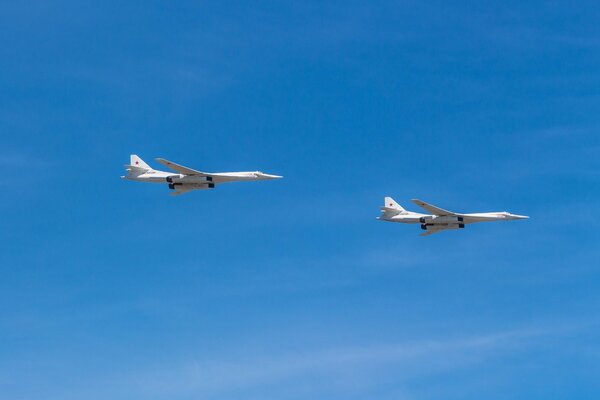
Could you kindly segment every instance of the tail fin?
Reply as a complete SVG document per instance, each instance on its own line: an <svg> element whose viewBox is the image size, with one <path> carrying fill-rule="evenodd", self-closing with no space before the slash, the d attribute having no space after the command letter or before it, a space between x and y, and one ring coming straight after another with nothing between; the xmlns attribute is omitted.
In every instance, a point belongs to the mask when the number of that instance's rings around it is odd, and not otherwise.
<svg viewBox="0 0 600 400"><path fill-rule="evenodd" d="M130 165L133 167L141 169L151 170L152 168L146 163L138 156L134 154L130 154Z"/></svg>
<svg viewBox="0 0 600 400"><path fill-rule="evenodd" d="M391 218L397 215L407 213L405 209L403 208L395 201L390 197L385 197L385 202L383 207L380 208L383 213L378 219L386 220Z"/></svg>
<svg viewBox="0 0 600 400"><path fill-rule="evenodd" d="M124 166L128 172L128 176L122 176L122 178L134 178L138 176L146 173L148 171L153 169L136 155L132 154L130 157L130 164Z"/></svg>
<svg viewBox="0 0 600 400"><path fill-rule="evenodd" d="M385 197L385 201L384 208L394 210L400 212L398 213L405 212L407 211L392 198L390 197Z"/></svg>

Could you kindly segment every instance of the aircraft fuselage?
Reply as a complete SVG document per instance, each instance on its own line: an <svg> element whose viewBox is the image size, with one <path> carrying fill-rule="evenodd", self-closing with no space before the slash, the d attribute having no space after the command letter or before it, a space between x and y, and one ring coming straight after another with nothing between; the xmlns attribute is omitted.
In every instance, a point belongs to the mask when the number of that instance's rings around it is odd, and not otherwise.
<svg viewBox="0 0 600 400"><path fill-rule="evenodd" d="M522 219L526 219L529 217L505 212L469 213L457 213L445 210L417 199L411 200L416 204L428 211L435 214L426 214L409 211L406 210L390 197L386 197L384 206L381 209L383 214L377 218L384 221L411 224L420 224L422 230L428 231L422 235L427 235L447 230L464 228L466 224L482 222L505 221Z"/></svg>

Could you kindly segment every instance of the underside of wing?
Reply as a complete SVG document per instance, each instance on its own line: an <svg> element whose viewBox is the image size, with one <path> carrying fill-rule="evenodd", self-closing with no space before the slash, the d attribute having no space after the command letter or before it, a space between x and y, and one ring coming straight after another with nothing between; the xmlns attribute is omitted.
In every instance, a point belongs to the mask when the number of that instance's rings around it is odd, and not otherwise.
<svg viewBox="0 0 600 400"><path fill-rule="evenodd" d="M439 228L428 228L426 232L420 234L419 236L426 236L441 232L445 230L447 230L447 228L443 228L441 227Z"/></svg>
<svg viewBox="0 0 600 400"><path fill-rule="evenodd" d="M182 186L170 192L170 195L175 196L183 194L197 189Z"/></svg>
<svg viewBox="0 0 600 400"><path fill-rule="evenodd" d="M455 215L459 215L459 214L440 208L422 201L418 199L412 199L411 201L415 204L432 214L441 216L450 215L450 216Z"/></svg>
<svg viewBox="0 0 600 400"><path fill-rule="evenodd" d="M172 162L168 160L161 158L156 158L156 162L157 161L162 164L175 171L185 175L211 176L210 175L210 174L192 169Z"/></svg>

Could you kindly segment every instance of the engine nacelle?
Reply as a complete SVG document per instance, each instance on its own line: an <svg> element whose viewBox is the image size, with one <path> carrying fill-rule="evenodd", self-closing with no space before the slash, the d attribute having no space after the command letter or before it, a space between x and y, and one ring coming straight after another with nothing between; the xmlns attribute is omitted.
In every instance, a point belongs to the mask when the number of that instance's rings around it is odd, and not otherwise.
<svg viewBox="0 0 600 400"><path fill-rule="evenodd" d="M180 182L187 185L187 184L194 185L213 183L213 177L209 176L187 175L185 176L180 176L178 180Z"/></svg>
<svg viewBox="0 0 600 400"><path fill-rule="evenodd" d="M465 224L459 223L461 224L433 224L427 223L429 224L421 224L421 229L425 230L432 229L439 229L448 230L459 229L463 229L465 228Z"/></svg>
<svg viewBox="0 0 600 400"><path fill-rule="evenodd" d="M193 184L179 183L175 182L177 183L169 183L168 185L169 189L174 190L186 189L191 190L200 190L211 189L215 188L215 183Z"/></svg>
<svg viewBox="0 0 600 400"><path fill-rule="evenodd" d="M433 218L427 223L440 224L455 224L462 223L463 221L463 217L455 216L433 216Z"/></svg>
<svg viewBox="0 0 600 400"><path fill-rule="evenodd" d="M182 175L172 175L165 178L165 179L167 183L173 183L180 180L182 177Z"/></svg>

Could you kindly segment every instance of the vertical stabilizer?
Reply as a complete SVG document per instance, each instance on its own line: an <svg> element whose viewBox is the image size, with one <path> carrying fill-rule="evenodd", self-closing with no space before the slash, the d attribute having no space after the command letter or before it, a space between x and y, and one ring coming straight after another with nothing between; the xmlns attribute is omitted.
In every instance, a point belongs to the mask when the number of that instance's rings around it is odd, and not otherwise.
<svg viewBox="0 0 600 400"><path fill-rule="evenodd" d="M149 165L144 162L140 157L134 154L130 154L130 165L137 168L149 170L152 169Z"/></svg>
<svg viewBox="0 0 600 400"><path fill-rule="evenodd" d="M406 212L406 210L396 202L393 198L389 197L385 197L385 201L384 208L397 210L399 212Z"/></svg>

